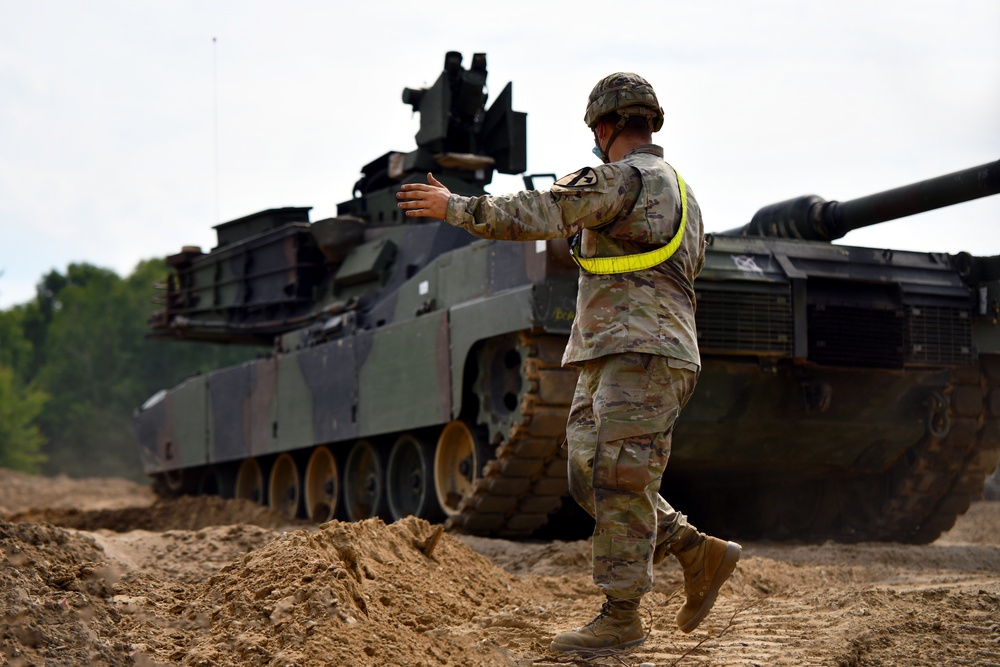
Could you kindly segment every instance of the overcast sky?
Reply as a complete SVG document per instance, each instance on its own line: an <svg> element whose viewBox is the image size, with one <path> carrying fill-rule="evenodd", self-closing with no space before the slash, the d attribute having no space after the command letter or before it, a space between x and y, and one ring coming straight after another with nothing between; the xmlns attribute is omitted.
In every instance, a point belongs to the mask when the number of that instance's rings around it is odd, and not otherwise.
<svg viewBox="0 0 1000 667"><path fill-rule="evenodd" d="M175 253L184 245L215 246L214 224L274 206L313 206L312 220L332 216L337 203L347 199L363 165L390 150L412 151L418 121L400 100L402 88L431 84L441 71L446 50L487 53L491 94L513 80L514 109L528 112L528 171L566 173L595 162L590 134L582 120L586 97L596 80L613 71L637 71L653 84L667 113L664 129L654 137L697 194L709 232L742 225L764 204L804 194L844 200L1000 159L1000 1L844 0L823 3L788 0L673 2L330 2L0 0L0 309L29 300L42 274L84 261L127 275L141 259ZM1000 195L847 235L843 244L1000 255ZM519 188L517 177L497 177L490 191L498 194Z"/></svg>

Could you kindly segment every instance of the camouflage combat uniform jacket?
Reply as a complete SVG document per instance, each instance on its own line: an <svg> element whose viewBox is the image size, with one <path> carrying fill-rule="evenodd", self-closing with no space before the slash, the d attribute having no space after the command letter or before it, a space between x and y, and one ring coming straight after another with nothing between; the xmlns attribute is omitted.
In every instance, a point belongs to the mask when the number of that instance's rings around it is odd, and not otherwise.
<svg viewBox="0 0 1000 667"><path fill-rule="evenodd" d="M619 161L594 168L587 167L561 179L548 191L528 191L506 196L465 197L453 194L448 202L447 222L465 228L478 237L521 241L570 237L583 232L583 256L618 256L647 252L668 243L676 233L681 219L680 195L675 171L664 161L662 148L649 144L633 149ZM665 262L646 270L617 274L593 274L581 269L576 316L562 363L574 364L616 353L633 352L660 355L676 360L679 367L701 368L696 336L694 280L704 264L704 234L699 205L688 187L686 228L679 249Z"/></svg>

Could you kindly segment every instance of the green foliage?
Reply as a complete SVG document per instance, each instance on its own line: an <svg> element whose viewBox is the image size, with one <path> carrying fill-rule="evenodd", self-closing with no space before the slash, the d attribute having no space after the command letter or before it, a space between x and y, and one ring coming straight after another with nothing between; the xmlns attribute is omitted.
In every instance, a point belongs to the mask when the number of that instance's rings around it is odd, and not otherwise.
<svg viewBox="0 0 1000 667"><path fill-rule="evenodd" d="M43 434L46 439L44 472L86 476L118 475L143 480L132 425L132 411L157 390L170 387L189 375L251 359L256 350L187 343L167 343L145 339L148 319L157 308L155 283L163 281L169 271L162 260L144 261L124 280L112 271L87 264L71 264L64 275L53 270L40 280L35 301L0 313L0 363L10 368L11 391L20 391L19 428L33 430L36 438L22 438L38 452ZM30 384L44 389L52 397L46 402L40 389L16 389ZM35 467L43 459L31 459Z"/></svg>
<svg viewBox="0 0 1000 667"><path fill-rule="evenodd" d="M0 467L10 468L27 472L37 472L45 457L40 452L44 442L44 438L35 422L49 397L44 391L32 387L21 387L17 381L14 370L10 366L0 365Z"/></svg>
<svg viewBox="0 0 1000 667"><path fill-rule="evenodd" d="M45 362L46 338L48 327L55 313L59 309L58 294L68 284L68 277L53 270L44 276L36 287L36 299L23 307L23 333L25 337L32 345L32 356L30 365L26 370L27 377L32 378L37 374Z"/></svg>
<svg viewBox="0 0 1000 667"><path fill-rule="evenodd" d="M34 364L34 358L33 345L24 333L27 310L27 306L17 306L8 311L0 311L0 365L9 367L18 378L27 378L30 370Z"/></svg>

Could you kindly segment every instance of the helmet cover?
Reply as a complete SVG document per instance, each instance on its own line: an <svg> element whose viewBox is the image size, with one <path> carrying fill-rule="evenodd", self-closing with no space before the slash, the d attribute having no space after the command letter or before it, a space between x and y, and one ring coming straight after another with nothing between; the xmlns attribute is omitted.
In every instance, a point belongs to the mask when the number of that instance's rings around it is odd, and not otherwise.
<svg viewBox="0 0 1000 667"><path fill-rule="evenodd" d="M618 72L604 78L596 84L590 94L584 120L592 130L601 117L610 113L616 113L622 116L641 116L646 118L653 133L659 131L663 125L664 114L651 85L642 77L634 73Z"/></svg>

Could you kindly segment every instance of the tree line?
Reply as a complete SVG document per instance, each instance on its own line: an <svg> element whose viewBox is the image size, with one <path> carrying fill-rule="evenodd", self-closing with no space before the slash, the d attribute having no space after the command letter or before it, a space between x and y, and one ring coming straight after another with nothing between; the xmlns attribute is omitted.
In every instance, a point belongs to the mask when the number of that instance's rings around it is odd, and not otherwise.
<svg viewBox="0 0 1000 667"><path fill-rule="evenodd" d="M120 476L143 480L132 424L133 411L159 389L171 387L190 375L245 361L260 351L254 348L146 339L148 317L158 309L156 284L164 282L169 270L161 259L142 261L128 277L119 277L115 272L85 263L69 265L64 273L53 270L40 279L32 301L0 311L0 467L49 474L65 473L71 476Z"/></svg>

